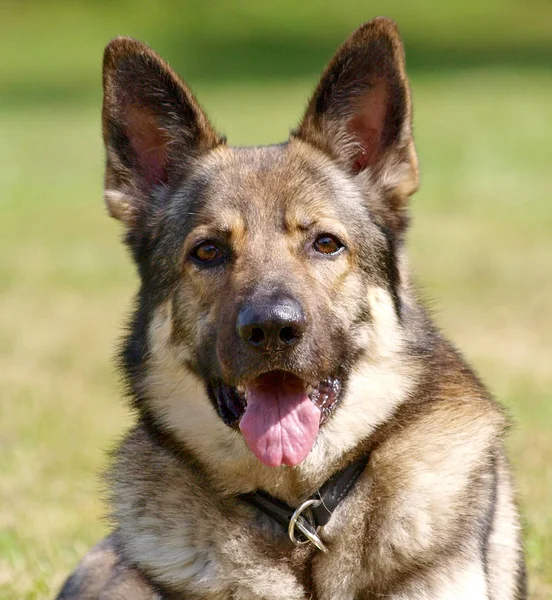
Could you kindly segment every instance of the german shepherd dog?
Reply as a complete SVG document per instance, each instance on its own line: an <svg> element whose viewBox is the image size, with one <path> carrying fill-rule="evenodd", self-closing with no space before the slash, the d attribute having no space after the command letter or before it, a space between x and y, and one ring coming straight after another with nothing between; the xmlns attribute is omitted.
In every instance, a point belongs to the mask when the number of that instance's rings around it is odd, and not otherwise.
<svg viewBox="0 0 552 600"><path fill-rule="evenodd" d="M104 62L103 132L107 154L105 198L110 215L122 221L141 282L120 362L138 419L115 454L109 477L113 532L84 558L59 595L63 599L310 600L446 600L505 600L526 598L520 525L503 444L507 418L463 359L432 323L413 286L404 249L408 200L418 187L417 161L411 131L411 104L401 39L394 23L381 17L363 25L346 41L328 65L300 123L285 143L261 147L230 147L213 128L189 89L160 57L140 42L118 37L106 47ZM319 506L328 511L325 519L315 519Z"/></svg>

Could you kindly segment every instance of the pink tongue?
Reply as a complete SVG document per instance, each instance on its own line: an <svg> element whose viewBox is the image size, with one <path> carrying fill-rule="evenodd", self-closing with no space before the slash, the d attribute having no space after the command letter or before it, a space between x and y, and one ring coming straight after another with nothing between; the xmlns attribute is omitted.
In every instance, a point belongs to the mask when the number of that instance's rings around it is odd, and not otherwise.
<svg viewBox="0 0 552 600"><path fill-rule="evenodd" d="M257 378L247 389L247 408L240 422L240 428L248 446L261 462L269 466L295 466L304 460L313 446L318 432L321 414L319 409L310 400L304 388L304 383L298 378L291 375L277 374L270 374Z"/></svg>

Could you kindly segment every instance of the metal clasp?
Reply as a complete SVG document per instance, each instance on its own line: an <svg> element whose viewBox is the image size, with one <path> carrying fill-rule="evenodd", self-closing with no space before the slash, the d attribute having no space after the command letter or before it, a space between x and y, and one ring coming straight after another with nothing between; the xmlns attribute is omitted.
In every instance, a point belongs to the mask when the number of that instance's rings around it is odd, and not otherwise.
<svg viewBox="0 0 552 600"><path fill-rule="evenodd" d="M318 532L320 528L316 529L312 521L312 515L309 521L301 514L312 506L316 507L321 504L321 500L313 499L309 499L301 504L294 512L290 520L288 528L288 534L291 541L296 545L302 545L310 542L323 552L328 552L328 548L324 544L318 535ZM296 539L295 532L296 527L299 532L303 534L307 539L303 541Z"/></svg>

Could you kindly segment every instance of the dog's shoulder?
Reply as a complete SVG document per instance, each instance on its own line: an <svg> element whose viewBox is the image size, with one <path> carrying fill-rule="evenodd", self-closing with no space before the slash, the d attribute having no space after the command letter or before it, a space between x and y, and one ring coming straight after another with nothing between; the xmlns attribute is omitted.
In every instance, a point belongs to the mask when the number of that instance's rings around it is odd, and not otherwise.
<svg viewBox="0 0 552 600"><path fill-rule="evenodd" d="M459 352L445 338L438 338L433 356L427 361L425 372L410 400L403 405L389 422L388 452L402 458L401 462L410 468L413 462L420 461L427 465L428 470L438 474L441 467L458 478L460 473L468 474L478 470L492 468L497 454L502 451L502 446L509 420L504 408L493 398Z"/></svg>
<svg viewBox="0 0 552 600"><path fill-rule="evenodd" d="M160 598L139 573L124 563L119 556L116 549L116 532L107 537L90 550L81 561L72 575L68 578L58 596L56 600L123 600L129 598L136 600L156 600Z"/></svg>

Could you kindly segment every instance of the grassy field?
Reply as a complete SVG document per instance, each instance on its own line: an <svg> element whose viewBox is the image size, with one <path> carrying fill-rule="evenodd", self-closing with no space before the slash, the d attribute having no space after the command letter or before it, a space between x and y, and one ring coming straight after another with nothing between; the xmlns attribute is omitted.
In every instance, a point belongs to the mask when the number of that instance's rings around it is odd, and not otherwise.
<svg viewBox="0 0 552 600"><path fill-rule="evenodd" d="M89 27L79 32L73 26L83 14L40 9L27 16L15 7L9 15L22 34L5 35L0 43L1 54L14 60L0 66L5 92L0 98L0 534L0 597L9 600L50 598L85 550L105 533L100 474L106 463L106 455L130 421L110 362L137 279L121 244L119 226L107 218L101 202L102 152L100 139L97 71L102 44L117 31L142 34L183 67L194 58L181 59L174 27L165 19L147 29L138 10L128 28L121 28L122 17L105 3L105 14L90 12ZM538 3L520 34L511 3L505 2L498 42L484 55L486 38L463 13L432 16L452 24L438 35L418 15L401 8L412 43L416 138L422 166L422 190L413 198L413 226L409 239L412 262L439 323L475 365L496 395L509 407L514 422L509 445L527 530L526 542L532 599L552 598L552 318L552 169L552 76L538 51L545 42L542 4ZM263 143L283 139L298 117L333 42L329 35L298 65L290 59L303 53L299 44L286 59L284 44L253 8L246 24L234 17L234 39L218 40L224 19L214 21L212 38L193 36L194 27L205 17L198 8L185 31L191 32L187 44L209 49L204 68L189 77L215 123L237 144ZM251 57L242 59L243 69L226 72L211 53L245 47L238 25L256 32L247 41L259 54L264 70ZM270 33L284 66L270 63L260 39ZM463 25L472 33L465 54L451 50ZM362 20L352 8L347 19L336 20L336 32L342 33ZM449 69L430 53L431 44L449 51ZM298 40L293 23L282 33L283 39ZM289 65L289 78L274 70ZM320 17L320 31L328 31L328 23ZM37 34L49 43L36 44ZM55 27L46 37L42 28ZM78 51L66 51L72 41ZM308 35L317 40L312 24Z"/></svg>

